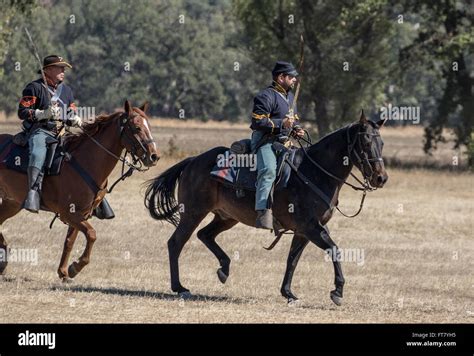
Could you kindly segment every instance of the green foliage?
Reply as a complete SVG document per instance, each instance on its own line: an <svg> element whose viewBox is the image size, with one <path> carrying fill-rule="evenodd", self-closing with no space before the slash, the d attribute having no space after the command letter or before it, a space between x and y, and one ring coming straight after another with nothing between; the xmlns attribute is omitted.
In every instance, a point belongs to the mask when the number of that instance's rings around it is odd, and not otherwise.
<svg viewBox="0 0 474 356"><path fill-rule="evenodd" d="M146 100L151 102L153 115L176 117L227 120L249 119L253 95L271 82L270 70L277 59L299 62L299 37L302 32L305 39L305 58L301 96L298 105L301 116L305 122L314 122L320 135L356 119L361 108L373 119L377 118L380 107L388 105L421 107L421 120L426 130L425 151L430 152L443 137L443 127L453 128L456 135L455 146L472 144L472 128L474 120L473 76L474 52L474 9L468 0L368 0L354 1L332 0L103 0L53 0L45 1L23 0L0 0L2 7L0 19L0 109L14 114L23 86L37 77L38 65L23 30L26 25L34 37L41 56L54 53L62 55L73 64L73 70L67 73L67 81L73 88L79 105L96 107L96 112L109 112L122 107L125 97L137 105ZM411 123L390 121L390 125ZM452 70L455 62L459 70Z"/></svg>
<svg viewBox="0 0 474 356"><path fill-rule="evenodd" d="M411 66L413 62L417 62L419 70L432 72L437 74L438 79L442 84L441 90L436 97L435 110L429 111L428 122L425 128L425 151L429 152L436 148L436 143L447 141L443 134L443 128L448 127L453 128L456 137L454 142L456 148L462 145L469 147L474 123L474 94L472 90L474 83L474 9L471 1L438 0L434 1L419 0L415 2L407 1L403 4L405 11L413 11L419 14L421 25L416 38L400 51L401 66L405 69Z"/></svg>
<svg viewBox="0 0 474 356"><path fill-rule="evenodd" d="M390 17L388 1L370 0L357 2L296 0L260 1L237 0L234 4L238 16L244 25L247 44L254 60L268 66L276 59L280 58L298 63L299 51L299 34L302 33L305 39L305 60L303 78L303 93L299 105L307 121L315 118L320 134L324 134L346 122L354 121L361 107L375 111L384 97L380 95L396 61L390 40L394 33L395 19Z"/></svg>
<svg viewBox="0 0 474 356"><path fill-rule="evenodd" d="M11 37L14 30L13 24L15 18L22 15L27 16L31 14L31 10L36 6L35 0L0 0L0 10L1 8L0 17L0 65L4 61L10 49ZM0 67L0 79L4 72L4 68Z"/></svg>
<svg viewBox="0 0 474 356"><path fill-rule="evenodd" d="M229 40L238 31L229 11L231 7L229 1L184 1L78 0L73 2L65 1L51 1L36 9L29 17L16 17L15 29L10 41L11 48L3 65L6 75L0 82L0 106L8 112L14 112L24 84L38 77L35 73L38 68L22 28L27 25L34 37L42 56L52 53L63 55L73 66L73 70L67 73L67 81L73 88L79 105L96 107L96 112L105 111L109 112L121 107L125 97L138 104L148 99L151 103L152 114L173 117L235 120L247 114L247 102L251 100L252 76L248 73L244 78L234 68L236 61L241 67L248 68L251 60L236 48L235 43ZM21 71L14 71L16 63L21 63Z"/></svg>

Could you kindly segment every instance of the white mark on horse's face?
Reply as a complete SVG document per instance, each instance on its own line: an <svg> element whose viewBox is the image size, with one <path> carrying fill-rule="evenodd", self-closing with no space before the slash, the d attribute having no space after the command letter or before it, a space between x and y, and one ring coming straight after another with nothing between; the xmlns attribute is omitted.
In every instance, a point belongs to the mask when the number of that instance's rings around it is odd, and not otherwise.
<svg viewBox="0 0 474 356"><path fill-rule="evenodd" d="M145 118L143 118L143 123L146 128L147 129L151 140L153 140L152 144L156 152L157 148L156 143L153 138L149 124L147 119Z"/></svg>

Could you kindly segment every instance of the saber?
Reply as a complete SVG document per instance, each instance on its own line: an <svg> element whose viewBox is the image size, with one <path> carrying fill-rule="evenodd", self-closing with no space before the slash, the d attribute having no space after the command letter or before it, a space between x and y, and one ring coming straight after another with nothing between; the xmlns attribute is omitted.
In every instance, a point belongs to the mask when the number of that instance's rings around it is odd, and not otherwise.
<svg viewBox="0 0 474 356"><path fill-rule="evenodd" d="M304 41L303 34L301 34L300 37L300 59L298 67L299 75L299 76L295 93L295 95L290 108L289 111L289 115L290 117L294 117L294 109L299 96L302 78L301 74L303 70L304 56Z"/></svg>
<svg viewBox="0 0 474 356"><path fill-rule="evenodd" d="M55 107L59 104L58 103L57 101L53 101L53 97L52 97L48 87L48 85L45 74L43 69L43 65L39 56L38 51L34 42L31 35L26 26L24 28L30 43L33 50L34 55L36 58L40 66L40 70L42 77L43 81L43 85L46 89L47 94L50 102L50 105ZM63 120L58 120L57 119L56 124L57 135L60 136L63 134L64 125L62 121ZM57 96L59 98L60 91Z"/></svg>
<svg viewBox="0 0 474 356"><path fill-rule="evenodd" d="M47 90L46 90L51 103L51 95L49 92L47 85L46 77L43 70L43 66L39 56L38 53L38 51L35 44L32 39L32 37L26 26L24 28L30 43L33 49L33 52L40 66L40 70L44 84Z"/></svg>

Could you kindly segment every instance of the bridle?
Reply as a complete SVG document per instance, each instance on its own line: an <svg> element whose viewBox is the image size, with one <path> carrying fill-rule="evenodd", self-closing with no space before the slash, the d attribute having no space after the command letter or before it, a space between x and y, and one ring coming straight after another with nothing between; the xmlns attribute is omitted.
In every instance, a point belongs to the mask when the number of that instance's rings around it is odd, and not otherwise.
<svg viewBox="0 0 474 356"><path fill-rule="evenodd" d="M144 172L148 170L148 167L143 168L142 158L143 160L146 156L146 148L144 145L138 134L138 130L130 124L130 117L128 113L124 111L118 119L119 125L118 129L120 138L122 145L126 148L123 157L118 156L105 147L90 134L81 127L82 131L88 138L109 155L122 162L121 176L115 181L107 191L108 195L112 192L115 186L120 182L131 176L135 170L140 172ZM133 146L130 152L127 147L127 146L123 144L123 139L125 139ZM59 214L57 212L50 224L50 230ZM152 138L144 142L145 144L149 144L155 142ZM137 147L142 150L143 154L138 157ZM129 162L127 155L130 154L133 162ZM130 128L131 135L127 132L127 128ZM130 167L125 173L125 166Z"/></svg>
<svg viewBox="0 0 474 356"><path fill-rule="evenodd" d="M120 140L125 139L131 146L133 148L129 151L125 148L126 153L125 154L129 153L132 157L134 164L140 163L140 167L135 166L134 169L142 172L149 169L142 169L142 160L146 159L147 150L145 146L155 142L153 138L142 141L138 134L138 129L134 126L129 123L131 119L127 113L123 113L119 119L119 128ZM138 156L138 152L141 150L142 154ZM129 130L126 129L129 128ZM126 147L126 145L123 146Z"/></svg>
<svg viewBox="0 0 474 356"><path fill-rule="evenodd" d="M363 182L354 174L350 171L350 175L361 185L359 186L352 184L328 171L315 161L311 157L307 152L307 148L300 142L303 141L311 146L312 142L307 131L305 130L306 135L308 139L301 137L296 137L296 139L309 162L310 162L324 173L342 184L346 184L356 191L363 191L363 195L361 201L358 211L352 215L346 215L336 205L336 209L345 217L352 218L358 215L362 210L365 199L367 193L376 190L376 187L372 187L369 180L373 173L373 170L370 162L379 161L383 161L382 157L368 158L367 154L363 149L360 137L362 135L369 135L371 138L371 148L373 141L373 137L379 137L379 134L368 133L359 131L355 134L356 138L352 141L351 139L350 130L354 124L346 126L347 147L348 157L352 165L354 165L353 154L356 159L357 165L363 176ZM309 187L317 192L321 196L322 191L314 189L317 188L307 180L307 178L297 171L298 176L306 178L306 180L302 178ZM322 197L331 208L331 204L327 202L330 198ZM370 167L370 173L367 173L365 167Z"/></svg>
<svg viewBox="0 0 474 356"><path fill-rule="evenodd" d="M118 130L120 139L125 149L123 157L118 156L112 152L95 139L95 138L84 130L82 130L97 146L116 159L122 162L122 171L121 175L112 185L108 192L111 193L115 186L120 182L131 176L135 170L140 172L144 172L148 170L148 167L143 168L142 160L145 159L147 151L145 145L155 142L153 139L149 139L144 142L143 143L138 134L138 129L131 125L130 117L128 113L125 112L121 114L118 120L119 124ZM131 150L128 150L127 146L122 141L125 140L131 145ZM142 155L138 155L138 150L142 150ZM126 157L130 154L132 162ZM130 167L125 173L125 166Z"/></svg>
<svg viewBox="0 0 474 356"><path fill-rule="evenodd" d="M353 164L352 155L353 153L358 164L359 169L363 176L365 182L363 185L368 187L370 191L378 189L375 187L371 187L369 182L369 178L373 175L374 171L370 162L383 162L382 157L368 158L367 154L363 149L360 137L362 135L371 136L371 148L372 144L373 137L380 137L380 134L376 133L361 132L359 128L359 130L356 134L356 138L351 144L350 135L350 128L354 125L352 124L346 128L347 136L349 158ZM360 153L354 148L357 142L359 147ZM369 173L366 172L366 168L370 169ZM355 177L354 175L351 176Z"/></svg>

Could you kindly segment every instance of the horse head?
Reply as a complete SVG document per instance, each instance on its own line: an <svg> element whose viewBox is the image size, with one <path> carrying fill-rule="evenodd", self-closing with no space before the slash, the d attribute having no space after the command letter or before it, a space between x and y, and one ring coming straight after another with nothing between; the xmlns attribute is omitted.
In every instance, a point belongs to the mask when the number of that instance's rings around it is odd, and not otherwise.
<svg viewBox="0 0 474 356"><path fill-rule="evenodd" d="M148 101L146 102L140 107L132 107L129 101L127 99L124 104L124 114L121 119L121 124L120 122L122 143L126 150L136 157L147 167L155 166L160 158L156 143L152 135L148 117L146 113L149 107Z"/></svg>
<svg viewBox="0 0 474 356"><path fill-rule="evenodd" d="M382 157L383 143L379 130L384 124L386 120L381 120L376 123L367 119L362 109L359 121L352 126L358 127L358 131L349 143L349 153L354 164L368 181L372 187L380 188L384 186L388 179L388 177Z"/></svg>

